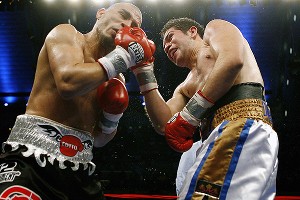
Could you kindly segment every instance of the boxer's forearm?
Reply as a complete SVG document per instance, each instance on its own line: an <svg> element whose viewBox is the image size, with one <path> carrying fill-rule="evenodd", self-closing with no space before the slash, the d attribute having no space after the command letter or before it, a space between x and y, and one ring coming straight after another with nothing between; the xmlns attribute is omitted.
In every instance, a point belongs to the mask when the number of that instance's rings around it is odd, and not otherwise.
<svg viewBox="0 0 300 200"><path fill-rule="evenodd" d="M93 134L94 138L94 147L102 147L104 146L113 139L117 132L117 129L115 130L110 134L105 134L101 132L103 131L99 130L95 130Z"/></svg>
<svg viewBox="0 0 300 200"><path fill-rule="evenodd" d="M172 116L172 113L170 108L165 101L161 95L158 90L153 90L145 95L145 102L148 115L156 132L163 135L164 133L165 126L168 121Z"/></svg>
<svg viewBox="0 0 300 200"><path fill-rule="evenodd" d="M79 63L73 66L69 66L72 70L67 70L66 67L62 67L58 69L53 73L54 75L58 91L64 99L69 99L74 97L83 95L89 92L105 81L107 79L105 71L98 65L100 64L96 62L94 63Z"/></svg>

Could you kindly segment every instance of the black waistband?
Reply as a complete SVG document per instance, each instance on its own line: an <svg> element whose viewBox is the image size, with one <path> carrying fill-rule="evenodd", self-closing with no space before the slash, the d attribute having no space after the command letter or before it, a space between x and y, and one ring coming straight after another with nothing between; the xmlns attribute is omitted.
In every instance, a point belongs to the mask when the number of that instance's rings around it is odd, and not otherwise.
<svg viewBox="0 0 300 200"><path fill-rule="evenodd" d="M259 83L247 82L249 83L243 83L236 85L235 85L221 98L216 102L213 108L215 110L223 106L238 100L247 99L260 99L264 101L265 100L264 95L264 87Z"/></svg>
<svg viewBox="0 0 300 200"><path fill-rule="evenodd" d="M260 83L248 82L247 83L243 83L232 86L230 90L222 97L218 100L212 108L207 111L206 118L211 119L212 119L215 111L220 108L226 105L235 101L246 99L259 99L265 101L264 94L264 88Z"/></svg>

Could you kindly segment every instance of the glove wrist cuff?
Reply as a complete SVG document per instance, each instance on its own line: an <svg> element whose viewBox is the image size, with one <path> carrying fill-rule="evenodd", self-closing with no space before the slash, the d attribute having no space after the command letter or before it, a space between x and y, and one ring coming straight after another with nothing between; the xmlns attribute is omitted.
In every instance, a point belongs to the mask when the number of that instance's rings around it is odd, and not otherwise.
<svg viewBox="0 0 300 200"><path fill-rule="evenodd" d="M202 94L200 90L198 92L194 94L194 95L189 101L185 107L185 112L189 114L188 115L198 120L202 119L206 116L207 112L208 109L214 105L214 103Z"/></svg>
<svg viewBox="0 0 300 200"><path fill-rule="evenodd" d="M117 114L113 114L103 111L103 117L104 117L109 120L114 122L118 122L123 115L123 113Z"/></svg>
<svg viewBox="0 0 300 200"><path fill-rule="evenodd" d="M136 68L132 70L136 77L137 81L138 82L141 94L145 94L153 90L158 88L157 80L156 79L153 69L153 63L149 63L149 64L139 67Z"/></svg>
<svg viewBox="0 0 300 200"><path fill-rule="evenodd" d="M104 134L110 134L115 130L117 129L119 121L123 114L124 113L118 114L111 114L104 111L103 112L101 118L99 122L99 126Z"/></svg>
<svg viewBox="0 0 300 200"><path fill-rule="evenodd" d="M116 48L108 54L105 56L99 59L98 60L98 61L103 68L104 68L107 74L108 79L112 79L112 78L116 77L117 74L124 72L129 68L134 65L134 63L131 58L129 53L123 48L119 46L116 46Z"/></svg>
<svg viewBox="0 0 300 200"><path fill-rule="evenodd" d="M184 107L184 109L180 112L180 116L186 121L190 124L194 126L198 126L200 123L200 119L195 118L194 116L190 114L190 113L186 107Z"/></svg>

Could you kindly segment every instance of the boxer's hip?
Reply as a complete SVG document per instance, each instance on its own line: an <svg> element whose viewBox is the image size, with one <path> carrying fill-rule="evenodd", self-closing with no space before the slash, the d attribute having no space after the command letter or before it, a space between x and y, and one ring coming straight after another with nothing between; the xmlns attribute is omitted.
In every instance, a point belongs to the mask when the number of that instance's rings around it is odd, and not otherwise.
<svg viewBox="0 0 300 200"><path fill-rule="evenodd" d="M242 100L238 100L228 104L218 109L215 113L212 122L212 127L215 128L225 120L234 121L241 118L248 118L256 120L260 120L272 126L272 119L270 113L269 107L267 106L266 102L260 99L244 99Z"/></svg>
<svg viewBox="0 0 300 200"><path fill-rule="evenodd" d="M42 117L25 114L17 116L15 124L6 142L3 143L3 151L7 150L6 146L11 146L13 152L20 148L20 146L26 146L27 150L21 153L24 157L34 156L38 164L43 168L47 163L42 155L45 155L49 163L53 164L55 160L59 162L59 167L62 169L66 168L65 161L73 162L72 170L78 170L81 163L85 169L89 168L90 173L94 172L95 166L91 161L93 157L92 151L93 145L93 137L86 132L81 130L75 129Z"/></svg>

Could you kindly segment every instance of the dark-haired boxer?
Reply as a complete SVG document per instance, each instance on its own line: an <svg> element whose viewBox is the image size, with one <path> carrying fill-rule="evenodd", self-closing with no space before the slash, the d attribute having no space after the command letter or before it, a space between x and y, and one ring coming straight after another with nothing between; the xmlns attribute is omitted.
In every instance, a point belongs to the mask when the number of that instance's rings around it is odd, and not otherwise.
<svg viewBox="0 0 300 200"><path fill-rule="evenodd" d="M99 9L96 15L97 20L92 30L86 34L82 34L69 24L62 24L55 27L47 36L39 54L34 82L25 114L18 116L7 141L4 142L0 162L0 199L24 198L50 200L67 199L98 200L103 198L103 193L98 181L93 176L95 166L92 160L92 146L102 147L115 137L119 120L128 105L128 95L124 83L124 79L120 74L129 68L152 57L136 50L141 50L137 42L130 49L116 46L115 39L119 30L125 27L138 29L142 22L142 15L140 10L131 3L115 3L107 9ZM120 45L123 41L120 33L116 41Z"/></svg>
<svg viewBox="0 0 300 200"><path fill-rule="evenodd" d="M175 90L171 99L165 102L156 87L148 88L148 92L143 92L148 114L156 131L164 135L169 146L176 151L184 152L190 149L194 143L193 135L197 127L202 123L203 119L212 117L211 132L207 138L196 151L196 159L188 171L179 193L179 199L226 199L230 200L235 199L245 200L252 199L274 199L276 191L277 157L279 144L277 134L273 129L270 112L265 100L264 91L264 83L257 62L247 41L236 26L227 21L216 19L209 22L205 28L194 20L187 18L179 18L168 21L164 26L161 32L164 50L170 60L179 67L187 67L190 71L186 78ZM149 70L144 75L144 79L154 81L154 74ZM146 64L145 69L149 68L150 64Z"/></svg>

